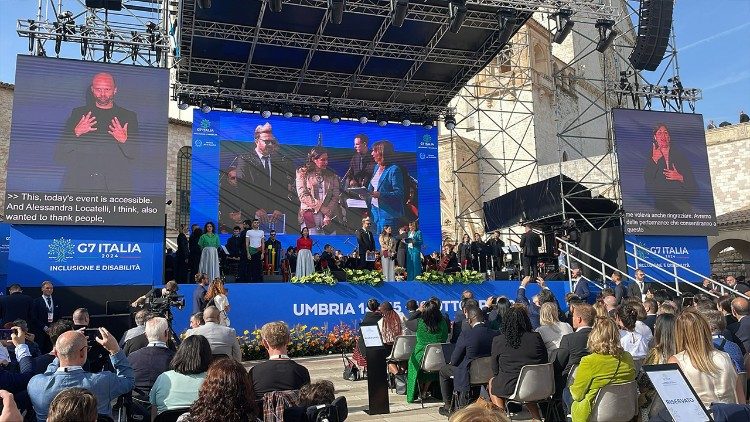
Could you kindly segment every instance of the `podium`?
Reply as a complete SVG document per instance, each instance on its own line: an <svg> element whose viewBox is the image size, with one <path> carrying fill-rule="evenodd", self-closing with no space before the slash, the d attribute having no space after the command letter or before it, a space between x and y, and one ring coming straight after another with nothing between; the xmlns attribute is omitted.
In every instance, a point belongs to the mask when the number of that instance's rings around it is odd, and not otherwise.
<svg viewBox="0 0 750 422"><path fill-rule="evenodd" d="M365 358L367 363L368 401L368 408L364 411L370 415L386 414L390 413L389 404L388 387L387 358L389 354L388 348L383 345L377 324L370 326L361 326L360 331L365 347Z"/></svg>

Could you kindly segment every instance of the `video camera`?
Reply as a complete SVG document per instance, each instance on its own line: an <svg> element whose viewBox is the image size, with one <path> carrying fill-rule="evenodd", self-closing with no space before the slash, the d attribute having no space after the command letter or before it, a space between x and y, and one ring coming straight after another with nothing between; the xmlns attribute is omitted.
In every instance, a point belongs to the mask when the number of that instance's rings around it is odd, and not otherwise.
<svg viewBox="0 0 750 422"><path fill-rule="evenodd" d="M170 293L165 296L157 296L151 295L146 298L145 306L148 311L155 314L165 315L169 314L170 307L174 307L180 310L184 309L185 305L185 299L183 295L179 295L176 293Z"/></svg>

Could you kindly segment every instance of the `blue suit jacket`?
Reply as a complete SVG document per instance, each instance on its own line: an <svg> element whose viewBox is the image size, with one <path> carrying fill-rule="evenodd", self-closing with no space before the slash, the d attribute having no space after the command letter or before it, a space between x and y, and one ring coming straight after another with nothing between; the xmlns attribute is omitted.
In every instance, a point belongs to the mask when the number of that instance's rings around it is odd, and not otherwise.
<svg viewBox="0 0 750 422"><path fill-rule="evenodd" d="M385 219L400 219L404 214L404 194L405 196L403 174L400 168L396 164L391 164L386 167L382 174L378 183L377 189L380 194L378 201L378 205L382 213L386 214ZM378 171L379 167L376 163L374 173ZM373 191L372 185L368 185L368 190Z"/></svg>
<svg viewBox="0 0 750 422"><path fill-rule="evenodd" d="M97 413L111 416L111 401L119 396L131 391L134 386L134 372L121 349L117 354L109 357L117 373L105 371L98 373L90 373L80 369L61 372L56 372L59 367L59 362L57 358L50 364L44 374L36 375L29 381L27 389L39 422L46 421L50 403L59 392L70 387L80 387L85 388L93 392L97 399L98 406Z"/></svg>
<svg viewBox="0 0 750 422"><path fill-rule="evenodd" d="M474 359L486 356L490 356L494 337L500 332L488 328L484 322L471 328L462 330L459 336L451 356L450 364L457 368L454 374L454 390L460 392L469 390L469 365Z"/></svg>
<svg viewBox="0 0 750 422"><path fill-rule="evenodd" d="M589 302L590 295L590 291L589 287L588 280L582 277L577 284L573 280L574 293L581 299L585 302Z"/></svg>

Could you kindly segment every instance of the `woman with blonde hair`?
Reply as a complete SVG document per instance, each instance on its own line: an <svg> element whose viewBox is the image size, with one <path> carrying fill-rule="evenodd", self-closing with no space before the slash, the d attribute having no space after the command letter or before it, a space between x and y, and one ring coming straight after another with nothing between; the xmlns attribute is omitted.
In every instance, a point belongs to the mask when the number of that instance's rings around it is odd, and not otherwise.
<svg viewBox="0 0 750 422"><path fill-rule="evenodd" d="M498 407L485 401L480 402L478 401L457 411L450 417L449 422L506 422L510 420Z"/></svg>
<svg viewBox="0 0 750 422"><path fill-rule="evenodd" d="M620 334L616 323L610 318L598 317L588 337L587 346L590 354L582 358L574 376L574 380L570 387L563 390L563 400L572 417L572 422L584 422L588 420L592 410L592 405L595 398L600 389L611 384L618 384L633 381L636 375L632 356L622 348L620 341Z"/></svg>
<svg viewBox="0 0 750 422"><path fill-rule="evenodd" d="M559 348L562 336L573 332L572 327L568 324L559 320L559 311L557 305L553 302L545 302L540 309L540 325L535 331L539 333L543 340L549 357L553 351Z"/></svg>
<svg viewBox="0 0 750 422"><path fill-rule="evenodd" d="M688 308L678 315L675 322L675 349L677 353L668 359L668 363L677 363L706 408L709 408L712 402L720 403L741 404L745 402L744 395L737 381L738 376L730 357L727 353L716 350L712 342L712 336L706 319L696 310Z"/></svg>
<svg viewBox="0 0 750 422"><path fill-rule="evenodd" d="M214 306L220 311L220 324L226 326L230 326L230 321L227 316L230 307L227 295L228 291L225 287L222 279L217 276L209 286L205 296L206 306Z"/></svg>

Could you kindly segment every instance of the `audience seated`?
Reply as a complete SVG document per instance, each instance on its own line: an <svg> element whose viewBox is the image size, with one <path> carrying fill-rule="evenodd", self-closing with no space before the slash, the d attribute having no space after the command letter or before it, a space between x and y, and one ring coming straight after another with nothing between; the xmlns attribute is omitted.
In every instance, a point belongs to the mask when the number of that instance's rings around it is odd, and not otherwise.
<svg viewBox="0 0 750 422"><path fill-rule="evenodd" d="M222 357L217 359L210 365L204 382L198 392L198 398L190 407L189 412L184 414L179 418L177 422L196 422L211 421L234 422L254 422L261 415L255 400L256 395L246 370L238 361L229 357Z"/></svg>
<svg viewBox="0 0 750 422"><path fill-rule="evenodd" d="M390 302L385 301L379 305L379 311L382 316L377 322L380 331L382 343L392 349L395 338L403 334L403 325L401 316L394 310Z"/></svg>
<svg viewBox="0 0 750 422"><path fill-rule="evenodd" d="M456 313L453 321L451 325L450 342L455 344L462 330L462 329L469 328L468 323L465 318L463 311L464 307L468 305L474 305L478 306L478 302L474 298L473 292L469 290L463 290L460 302L460 311Z"/></svg>
<svg viewBox="0 0 750 422"><path fill-rule="evenodd" d="M582 358L574 375L574 379L569 388L565 388L563 394L563 400L572 417L572 422L583 422L588 421L594 399L601 388L607 385L633 381L636 375L632 356L621 347L619 330L615 322L609 318L598 317L589 335L587 344L590 354Z"/></svg>
<svg viewBox="0 0 750 422"><path fill-rule="evenodd" d="M568 376L573 366L578 365L583 357L589 354L587 345L588 339L596 318L596 314L593 306L582 303L574 306L573 310L572 321L575 332L563 336L560 342L560 346L553 354L550 359L553 362L555 371L556 392L559 397L566 384Z"/></svg>
<svg viewBox="0 0 750 422"><path fill-rule="evenodd" d="M745 403L744 391L737 381L737 374L731 359L727 353L716 350L713 345L710 330L705 318L693 309L686 309L677 316L675 324L675 349L677 353L668 360L669 363L677 363L706 408L710 406L712 402L723 403Z"/></svg>
<svg viewBox="0 0 750 422"><path fill-rule="evenodd" d="M127 341L145 332L145 324L147 319L149 319L149 311L145 309L142 309L135 313L134 319L137 327L130 328L125 332L120 340L119 344L121 348L124 348Z"/></svg>
<svg viewBox="0 0 750 422"><path fill-rule="evenodd" d="M287 353L287 346L290 341L290 331L285 322L272 322L264 325L261 329L261 340L269 355L269 359L250 368L250 377L257 399L262 399L265 393L276 391L298 390L304 385L310 383L309 371L303 366L290 359Z"/></svg>
<svg viewBox="0 0 750 422"><path fill-rule="evenodd" d="M510 419L495 406L485 401L474 403L456 412L450 417L449 422L508 422Z"/></svg>
<svg viewBox="0 0 750 422"><path fill-rule="evenodd" d="M545 285L545 281L541 278L537 278L537 282L541 289L538 295L534 297L532 301L529 301L525 294L526 287L531 280L531 276L526 276L522 280L517 293L516 302L523 304L527 307L533 330L540 326L540 309L543 304L549 302L557 303L555 296Z"/></svg>
<svg viewBox="0 0 750 422"><path fill-rule="evenodd" d="M0 389L5 390L15 394L25 390L27 384L34 374L33 364L33 360L30 354L29 348L25 341L27 333L20 327L12 327L16 331L11 334L11 340L15 348L15 352L19 367L19 371L17 372L6 369L5 366L0 366Z"/></svg>
<svg viewBox="0 0 750 422"><path fill-rule="evenodd" d="M190 328L196 328L200 326L205 324L205 322L203 316L203 312L197 312L193 314L192 314L190 318L189 324Z"/></svg>
<svg viewBox="0 0 750 422"><path fill-rule="evenodd" d="M335 391L333 383L327 380L321 380L313 383L307 384L301 387L299 391L299 399L298 406L287 408L284 412L284 422L307 422L306 415L308 408L312 406L330 405L335 399Z"/></svg>
<svg viewBox="0 0 750 422"><path fill-rule="evenodd" d="M34 360L40 355L40 349L38 345L32 339L34 334L29 334L29 328L26 320L19 319L6 324L5 328L20 327L26 333L25 338L25 343L29 349L29 353ZM12 362L17 362L15 354L15 347L13 343L9 342L7 349Z"/></svg>
<svg viewBox="0 0 750 422"><path fill-rule="evenodd" d="M111 402L119 396L127 393L133 389L134 383L133 371L124 353L119 347L117 340L104 328L99 328L100 336L95 339L101 345L110 353L110 360L115 369L116 373L106 371L98 373L85 372L82 368L87 359L88 351L87 338L81 333L77 331L64 332L57 340L55 347L58 356L49 366L44 374L35 375L29 382L27 389L39 422L46 421L50 403L59 392L70 387L83 387L89 389L97 397L98 409L99 414L111 416Z"/></svg>
<svg viewBox="0 0 750 422"><path fill-rule="evenodd" d="M433 343L442 343L447 341L449 333L448 323L442 314L440 308L440 304L435 300L432 299L420 305L419 310L421 315L417 322L417 326L415 330L416 336L416 345L408 362L407 381L407 402L414 402L417 398L418 393L417 382L424 386L420 391L427 392L431 382L437 380L437 374L424 374L420 369L422 359L427 345Z"/></svg>
<svg viewBox="0 0 750 422"><path fill-rule="evenodd" d="M214 355L225 355L233 358L239 362L242 358L241 352L235 329L221 325L220 322L220 313L217 307L211 306L207 306L203 312L203 317L206 323L198 327L187 330L186 335L187 337L198 334L203 336L208 340Z"/></svg>
<svg viewBox="0 0 750 422"><path fill-rule="evenodd" d="M489 356L492 350L492 341L500 332L491 329L484 323L484 312L476 305L468 305L462 310L469 325L468 329L462 330L448 364L444 365L439 373L441 394L445 404L438 410L441 415L447 416L451 413L450 405L454 390L463 398L469 391L470 384L469 375L469 366L473 360L480 357ZM459 401L463 403L464 399Z"/></svg>
<svg viewBox="0 0 750 422"><path fill-rule="evenodd" d="M542 305L540 309L540 326L534 330L539 333L543 340L549 356L560 346L560 342L563 336L572 333L573 329L569 324L560 321L558 317L559 313L557 305L552 302L547 302Z"/></svg>
<svg viewBox="0 0 750 422"><path fill-rule="evenodd" d="M151 405L151 413L153 417L165 411L189 407L198 397L198 391L203 383L209 366L212 360L211 347L206 338L201 335L193 335L182 342L170 364L170 370L159 375L149 393L149 401Z"/></svg>
<svg viewBox="0 0 750 422"><path fill-rule="evenodd" d="M646 312L646 317L644 321L643 321L646 326L648 326L653 335L654 332L656 319L657 317L657 312L658 308L656 302L652 299L646 299L643 303L644 308Z"/></svg>
<svg viewBox="0 0 750 422"><path fill-rule="evenodd" d="M649 345L645 338L635 330L635 326L637 318L637 311L631 305L626 304L617 306L615 320L620 328L620 341L623 349L631 355L635 359L644 359L648 353Z"/></svg>
<svg viewBox="0 0 750 422"><path fill-rule="evenodd" d="M64 332L72 330L72 322L67 320L59 320L49 325L48 334L52 343L55 344L59 336ZM35 374L41 374L45 372L48 366L56 358L54 350L53 350L48 353L39 356L34 359L34 368Z"/></svg>
<svg viewBox="0 0 750 422"><path fill-rule="evenodd" d="M702 315L706 318L712 337L713 345L717 350L725 352L729 355L736 368L737 372L745 372L744 356L739 346L735 343L722 335L725 329L726 320L719 310L710 310L702 313Z"/></svg>
<svg viewBox="0 0 750 422"><path fill-rule="evenodd" d="M675 315L671 314L662 314L657 317L654 331L653 346L650 350L644 361L645 365L663 364L667 363L668 359L676 353L675 346Z"/></svg>
<svg viewBox="0 0 750 422"><path fill-rule="evenodd" d="M97 412L98 406L96 396L90 391L84 388L76 387L71 387L60 391L51 402L47 419L48 422L96 422L98 417Z"/></svg>
<svg viewBox="0 0 750 422"><path fill-rule="evenodd" d="M521 304L516 303L505 314L503 323L502 334L494 338L491 351L492 355L493 377L489 383L489 391L492 402L505 411L506 407L505 398L513 394L522 366L547 363L548 359L547 351L540 334L533 331L526 307ZM538 404L531 403L526 405L534 420L541 420Z"/></svg>
<svg viewBox="0 0 750 422"><path fill-rule="evenodd" d="M750 350L750 317L747 316L750 314L750 304L747 299L740 297L733 299L731 304L733 316L737 319L737 323L733 324L732 328L730 328L737 340L742 343L742 346L746 352Z"/></svg>
<svg viewBox="0 0 750 422"><path fill-rule="evenodd" d="M174 351L168 348L166 343L169 331L168 323L166 319L162 317L156 317L148 320L145 325L145 334L149 342L147 346L132 353L128 358L134 371L135 383L134 396L148 402L149 392L159 376L170 368L170 363L175 355Z"/></svg>

